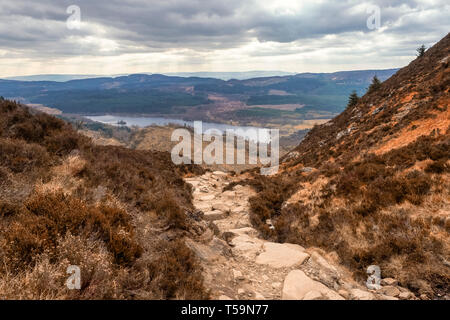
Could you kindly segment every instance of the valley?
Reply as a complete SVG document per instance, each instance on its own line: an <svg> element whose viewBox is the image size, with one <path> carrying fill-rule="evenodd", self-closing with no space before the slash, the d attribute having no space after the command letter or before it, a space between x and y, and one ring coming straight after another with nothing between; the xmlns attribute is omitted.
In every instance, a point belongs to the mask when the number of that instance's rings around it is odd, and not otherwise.
<svg viewBox="0 0 450 320"><path fill-rule="evenodd" d="M210 78L167 76L156 74L137 74L112 78L96 78L72 80L64 82L36 81L0 80L0 96L28 104L40 104L60 111L65 114L141 116L146 116L181 119L186 121L199 120L206 122L263 127L278 127L289 135L300 129L309 129L316 123L323 123L331 119L344 109L349 95L355 89L360 95L365 92L374 74L383 80L395 73L398 69L379 70L348 71L332 73L305 73L293 75L265 77L240 80L225 80Z"/></svg>

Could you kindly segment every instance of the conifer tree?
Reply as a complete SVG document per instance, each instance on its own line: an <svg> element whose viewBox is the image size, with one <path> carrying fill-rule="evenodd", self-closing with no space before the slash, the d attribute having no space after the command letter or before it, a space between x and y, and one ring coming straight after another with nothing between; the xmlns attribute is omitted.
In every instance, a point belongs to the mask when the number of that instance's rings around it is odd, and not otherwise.
<svg viewBox="0 0 450 320"><path fill-rule="evenodd" d="M370 86L369 87L368 92L370 93L378 90L381 86L381 82L376 75L375 75L372 80L372 82Z"/></svg>
<svg viewBox="0 0 450 320"><path fill-rule="evenodd" d="M423 57L425 53L426 49L425 45L420 46L417 50L417 56L419 57Z"/></svg>
<svg viewBox="0 0 450 320"><path fill-rule="evenodd" d="M356 105L357 104L359 100L359 96L358 96L356 91L354 91L350 94L348 104L347 106L350 107L352 107Z"/></svg>

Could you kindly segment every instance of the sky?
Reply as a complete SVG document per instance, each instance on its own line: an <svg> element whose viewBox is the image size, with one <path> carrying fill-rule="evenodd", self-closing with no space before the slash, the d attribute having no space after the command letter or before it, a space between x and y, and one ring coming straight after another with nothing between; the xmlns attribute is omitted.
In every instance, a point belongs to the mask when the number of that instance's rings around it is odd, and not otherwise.
<svg viewBox="0 0 450 320"><path fill-rule="evenodd" d="M188 72L238 72L260 70L275 70L291 72L330 72L346 70L383 69L406 66L414 57L416 48L422 44L430 46L437 42L450 31L450 0L379 1L327 0L303 1L297 0L69 0L0 0L0 77L41 74L110 74Z"/></svg>

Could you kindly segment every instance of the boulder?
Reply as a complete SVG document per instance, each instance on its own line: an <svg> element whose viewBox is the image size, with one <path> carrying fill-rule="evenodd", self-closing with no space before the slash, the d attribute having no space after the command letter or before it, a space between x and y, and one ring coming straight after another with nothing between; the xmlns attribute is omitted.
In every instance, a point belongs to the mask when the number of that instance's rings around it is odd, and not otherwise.
<svg viewBox="0 0 450 320"><path fill-rule="evenodd" d="M311 253L311 258L308 262L315 271L316 269L316 275L320 280L322 282L330 287L336 286L335 285L341 277L339 271L324 258L316 252Z"/></svg>
<svg viewBox="0 0 450 320"><path fill-rule="evenodd" d="M349 297L349 292L343 289L342 289L338 291L338 294L345 298L345 299L349 299L350 295Z"/></svg>
<svg viewBox="0 0 450 320"><path fill-rule="evenodd" d="M224 212L217 210L213 210L215 211L209 211L204 213L204 219L208 221L212 221L224 219L226 218L226 214Z"/></svg>
<svg viewBox="0 0 450 320"><path fill-rule="evenodd" d="M230 242L233 247L232 251L236 254L252 261L262 250L263 245L263 241L256 238L250 237L244 234L245 235L239 235L233 238Z"/></svg>
<svg viewBox="0 0 450 320"><path fill-rule="evenodd" d="M210 211L211 209L211 204L206 202L198 202L194 201L194 205L198 210L205 211Z"/></svg>
<svg viewBox="0 0 450 320"><path fill-rule="evenodd" d="M246 235L254 237L257 237L258 233L259 232L255 229L250 227L245 227L243 228L232 229L228 231L236 235Z"/></svg>
<svg viewBox="0 0 450 320"><path fill-rule="evenodd" d="M264 300L266 299L261 293L257 292L255 292L254 295L255 300Z"/></svg>
<svg viewBox="0 0 450 320"><path fill-rule="evenodd" d="M233 190L236 191L242 191L246 188L245 187L241 185L237 185L233 187Z"/></svg>
<svg viewBox="0 0 450 320"><path fill-rule="evenodd" d="M188 179L188 183L191 184L195 189L200 183L200 181L196 180L191 180L189 181Z"/></svg>
<svg viewBox="0 0 450 320"><path fill-rule="evenodd" d="M227 173L220 171L214 171L212 174L216 176L218 176L223 177L228 175Z"/></svg>
<svg viewBox="0 0 450 320"><path fill-rule="evenodd" d="M231 257L232 255L231 249L230 248L226 242L222 240L217 238L218 237L213 237L213 238L208 245L213 252L217 252L219 254L226 257Z"/></svg>
<svg viewBox="0 0 450 320"><path fill-rule="evenodd" d="M367 291L355 288L350 291L350 295L351 299L356 300L375 300L375 298L373 294Z"/></svg>
<svg viewBox="0 0 450 320"><path fill-rule="evenodd" d="M386 295L381 294L379 297L379 300L399 300L398 298Z"/></svg>
<svg viewBox="0 0 450 320"><path fill-rule="evenodd" d="M230 191L226 191L222 193L222 197L225 198L231 199L235 199L236 195L236 192L234 191L228 190Z"/></svg>
<svg viewBox="0 0 450 320"><path fill-rule="evenodd" d="M425 294L421 294L420 297L421 300L430 300L430 298Z"/></svg>
<svg viewBox="0 0 450 320"><path fill-rule="evenodd" d="M233 276L234 280L238 281L242 281L246 279L245 278L242 273L241 271L233 269Z"/></svg>
<svg viewBox="0 0 450 320"><path fill-rule="evenodd" d="M304 297L303 300L326 300L324 296L318 291L313 290L313 291L308 292Z"/></svg>
<svg viewBox="0 0 450 320"><path fill-rule="evenodd" d="M309 292L314 291L320 293L323 298L331 300L344 300L344 298L321 283L313 280L307 276L303 271L299 270L294 270L289 273L285 279L282 291L282 300L302 300L306 297L312 297L314 294L307 295Z"/></svg>
<svg viewBox="0 0 450 320"><path fill-rule="evenodd" d="M199 198L200 201L211 201L215 199L215 195L211 195L213 194L209 195L208 195L200 197Z"/></svg>
<svg viewBox="0 0 450 320"><path fill-rule="evenodd" d="M398 281L392 278L385 278L381 280L381 285L386 286L394 286L398 285Z"/></svg>
<svg viewBox="0 0 450 320"><path fill-rule="evenodd" d="M244 206L236 206L238 207L233 207L230 209L232 213L237 213L246 212L247 210L248 209Z"/></svg>
<svg viewBox="0 0 450 320"><path fill-rule="evenodd" d="M398 297L400 298L398 299L404 300L408 300L412 298L413 296L414 295L410 292L408 292L404 291L406 292L401 292Z"/></svg>
<svg viewBox="0 0 450 320"><path fill-rule="evenodd" d="M233 206L233 204L231 203L217 202L212 204L212 209L215 210L219 210L225 212L226 212L230 211Z"/></svg>
<svg viewBox="0 0 450 320"><path fill-rule="evenodd" d="M267 265L273 268L288 268L297 265L301 265L309 256L302 247L290 244L281 244L269 242L264 243L264 252L259 255L256 259L256 264Z"/></svg>
<svg viewBox="0 0 450 320"><path fill-rule="evenodd" d="M397 288L393 286L384 286L379 290L377 291L384 295L392 297L396 297L400 295L400 290Z"/></svg>

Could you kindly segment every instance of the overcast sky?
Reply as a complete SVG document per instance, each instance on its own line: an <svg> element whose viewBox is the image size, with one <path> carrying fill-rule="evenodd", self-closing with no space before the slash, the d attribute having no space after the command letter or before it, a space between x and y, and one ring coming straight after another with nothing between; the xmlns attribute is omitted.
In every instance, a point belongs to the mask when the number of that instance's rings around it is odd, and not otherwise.
<svg viewBox="0 0 450 320"><path fill-rule="evenodd" d="M409 63L415 54L415 49L422 43L429 46L437 42L450 31L450 0L399 1L381 0L377 1L323 0L306 1L298 0L70 0L0 0L0 77L36 74L111 74L148 72L152 73L175 72L276 70L294 72L329 72L346 70L400 67ZM81 13L81 22L77 30L76 15L68 14L66 9L72 5L79 6ZM368 19L370 27L376 25L376 12L374 5L380 8L380 28L368 28Z"/></svg>

